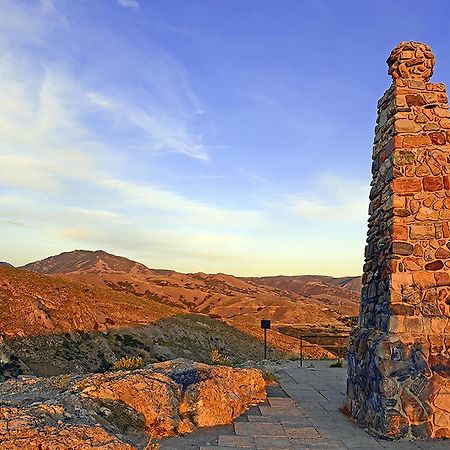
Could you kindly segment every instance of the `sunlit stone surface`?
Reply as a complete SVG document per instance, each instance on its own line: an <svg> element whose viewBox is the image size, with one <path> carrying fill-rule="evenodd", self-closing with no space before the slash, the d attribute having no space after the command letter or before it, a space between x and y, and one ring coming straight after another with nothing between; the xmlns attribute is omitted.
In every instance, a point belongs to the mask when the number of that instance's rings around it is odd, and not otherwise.
<svg viewBox="0 0 450 450"><path fill-rule="evenodd" d="M398 438L410 436L423 437L450 437L450 185L450 117L445 85L429 82L434 66L434 56L427 45L414 42L403 42L393 50L387 62L394 82L378 103L378 115L374 141L372 170L373 178L370 198L368 235L366 249L359 327L352 337L349 350L348 400L352 415L359 423L382 435Z"/></svg>

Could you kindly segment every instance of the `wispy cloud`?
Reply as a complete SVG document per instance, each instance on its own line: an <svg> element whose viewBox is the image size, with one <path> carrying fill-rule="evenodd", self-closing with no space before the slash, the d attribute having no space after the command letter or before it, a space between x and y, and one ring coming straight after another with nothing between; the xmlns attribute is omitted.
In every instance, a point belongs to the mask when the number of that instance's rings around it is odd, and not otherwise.
<svg viewBox="0 0 450 450"><path fill-rule="evenodd" d="M139 8L140 5L138 0L118 0L119 5L126 8Z"/></svg>
<svg viewBox="0 0 450 450"><path fill-rule="evenodd" d="M160 109L154 107L140 108L102 95L94 92L88 92L86 95L87 99L96 107L106 112L115 118L116 123L120 123L124 121L138 128L144 135L144 139L143 146L153 151L162 152L177 152L202 161L208 161L210 148L202 143L201 136L195 135L189 132L185 123L178 121Z"/></svg>
<svg viewBox="0 0 450 450"><path fill-rule="evenodd" d="M363 218L367 216L368 198L368 183L364 180L346 179L333 175L323 175L315 180L310 190L288 195L285 199L284 204L290 211L303 218L314 220L320 219L321 221L338 223L347 223L354 222L361 223Z"/></svg>
<svg viewBox="0 0 450 450"><path fill-rule="evenodd" d="M82 117L86 105L80 100L80 88L68 79L47 72L35 96L28 95L27 86L0 76L4 86L9 86L9 101L0 106L0 129L4 151L0 156L0 186L31 190L33 194L41 193L65 194L69 202L76 203L78 195L69 181L88 183L92 189L113 191L122 204L130 204L139 205L142 209L149 208L171 211L184 216L188 221L207 223L228 223L234 226L257 223L259 218L257 212L227 209L190 199L185 196L151 183L144 184L124 179L107 160L115 150L89 131L83 124ZM121 114L119 106L109 99L88 94L89 100L102 108L119 115L120 119L130 114L130 110ZM158 135L161 146L164 138Z"/></svg>

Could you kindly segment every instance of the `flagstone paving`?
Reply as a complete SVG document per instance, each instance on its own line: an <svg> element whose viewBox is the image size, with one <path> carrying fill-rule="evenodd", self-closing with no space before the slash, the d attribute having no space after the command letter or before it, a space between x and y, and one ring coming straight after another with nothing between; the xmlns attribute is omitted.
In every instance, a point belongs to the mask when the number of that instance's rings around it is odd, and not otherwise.
<svg viewBox="0 0 450 450"><path fill-rule="evenodd" d="M204 450L230 450L245 449L262 450L275 449L279 450L306 449L329 450L333 449L352 450L360 449L425 450L450 450L450 441L441 440L425 441L388 441L375 438L344 415L338 410L345 403L347 374L345 368L329 368L330 362L319 361L312 363L307 362L305 367L300 368L297 362L289 362L282 365L271 366L267 368L278 375L279 386L268 387L268 400L264 403L252 408L230 425L199 430L187 436L166 439L161 442L161 450L189 449Z"/></svg>

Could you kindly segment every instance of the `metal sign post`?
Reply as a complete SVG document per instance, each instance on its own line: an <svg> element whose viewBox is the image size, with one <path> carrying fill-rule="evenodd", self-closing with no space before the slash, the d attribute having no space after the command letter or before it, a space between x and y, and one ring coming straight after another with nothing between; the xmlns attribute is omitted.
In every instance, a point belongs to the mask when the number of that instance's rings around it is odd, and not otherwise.
<svg viewBox="0 0 450 450"><path fill-rule="evenodd" d="M300 367L303 367L303 336L300 336Z"/></svg>
<svg viewBox="0 0 450 450"><path fill-rule="evenodd" d="M264 358L266 361L267 357L267 330L271 328L271 324L270 320L263 320L265 319L261 320L261 327L264 331Z"/></svg>

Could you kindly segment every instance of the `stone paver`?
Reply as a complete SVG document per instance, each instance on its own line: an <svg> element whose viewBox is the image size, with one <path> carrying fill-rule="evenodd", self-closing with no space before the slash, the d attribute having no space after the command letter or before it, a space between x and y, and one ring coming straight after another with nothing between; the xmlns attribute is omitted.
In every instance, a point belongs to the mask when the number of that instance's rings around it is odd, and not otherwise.
<svg viewBox="0 0 450 450"><path fill-rule="evenodd" d="M222 450L251 449L256 450L278 449L295 450L307 449L326 450L388 449L397 450L450 450L450 441L440 440L430 441L389 441L378 439L359 427L351 420L339 411L346 398L346 381L347 373L345 368L329 368L329 362L319 361L301 369L295 361L282 365L267 368L277 373L281 390L277 387L268 389L268 401L251 409L237 420L232 426L215 427L215 431L210 429L199 430L188 436L166 439L161 442L161 450L181 449Z"/></svg>

